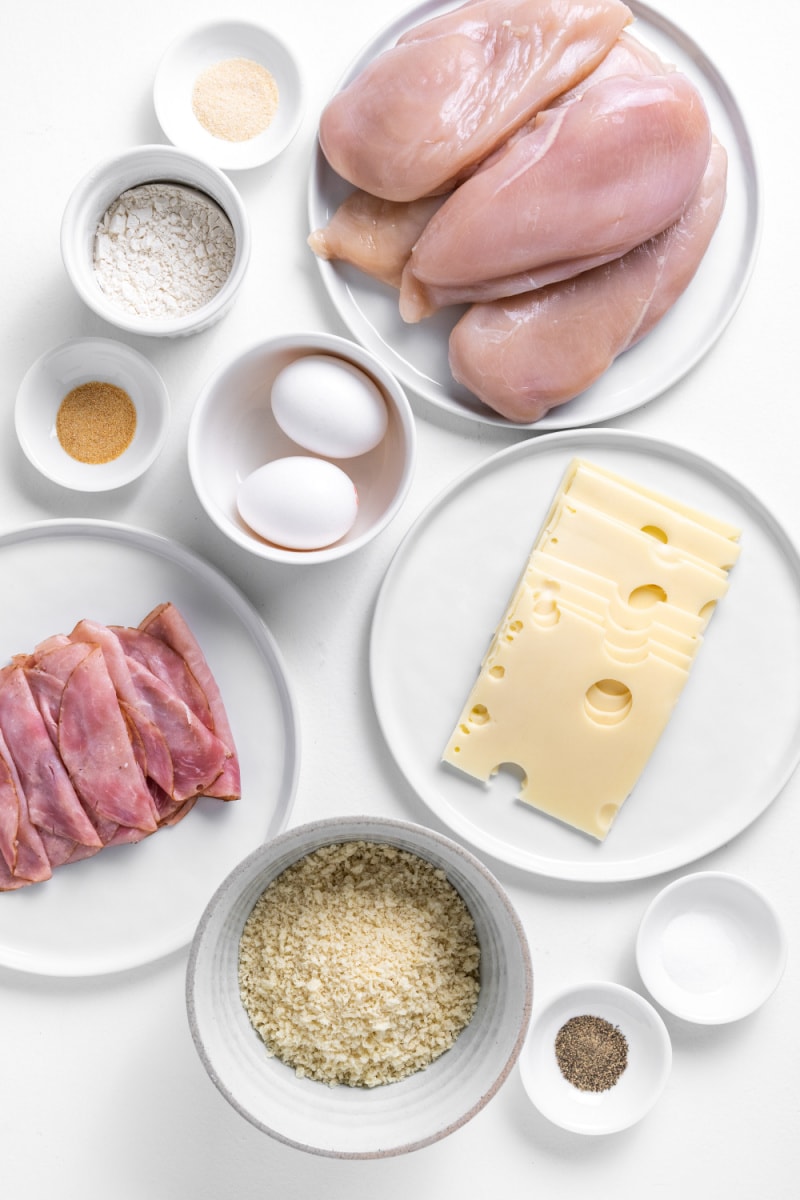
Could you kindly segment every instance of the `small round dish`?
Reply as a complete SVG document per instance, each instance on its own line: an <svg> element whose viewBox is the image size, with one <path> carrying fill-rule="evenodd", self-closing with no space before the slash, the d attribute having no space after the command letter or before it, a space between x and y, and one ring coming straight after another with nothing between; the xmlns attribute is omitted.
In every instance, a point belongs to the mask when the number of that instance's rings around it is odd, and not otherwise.
<svg viewBox="0 0 800 1200"><path fill-rule="evenodd" d="M198 1054L213 1083L230 1104L255 1127L282 1142L312 1153L337 1158L382 1158L407 1153L442 1139L470 1120L493 1098L516 1062L527 1030L533 991L533 974L527 941L521 922L500 884L480 861L452 840L422 826L395 820L357 815L331 818L292 828L262 845L239 864L213 894L197 927L187 966L186 996L189 1025ZM263 890L291 865L320 848L354 841L386 845L423 859L444 874L471 913L480 949L480 988L476 1010L450 1047L425 1067L394 1081L370 1086L329 1085L299 1074L275 1056L270 1057L249 1019L240 995L238 975L239 946L244 925ZM380 979L395 950L376 944L376 980ZM353 954L354 971L360 955Z"/></svg>
<svg viewBox="0 0 800 1200"><path fill-rule="evenodd" d="M135 147L95 165L77 184L69 197L62 219L60 235L61 254L67 274L81 299L102 319L129 333L165 337L185 336L203 331L219 321L233 305L246 274L251 252L251 235L249 218L241 196L226 175L211 163L170 146L156 144ZM224 281L214 294L187 312L178 307L171 313L151 315L133 310L103 289L95 267L95 244L97 232L105 215L123 193L150 184L164 184L184 193L188 199L207 206L211 212L218 207L230 223L234 245L229 270Z"/></svg>
<svg viewBox="0 0 800 1200"><path fill-rule="evenodd" d="M645 912L639 927L636 945L637 966L643 982L657 1003L674 1015L697 1024L719 1024L734 1021L752 1013L768 999L782 978L787 956L787 938L778 914L765 896L748 881L724 872L695 872L674 881L657 894Z"/></svg>
<svg viewBox="0 0 800 1200"><path fill-rule="evenodd" d="M288 564L320 564L351 554L375 538L399 512L411 484L416 460L416 429L410 404L401 386L372 353L337 335L322 333L299 333L279 336L260 342L223 364L205 384L195 404L188 432L188 461L192 483L203 508L222 533L241 548L261 558ZM358 503L355 523L338 541L318 548L296 549L280 546L254 531L242 518L237 505L241 483L259 469L276 460L311 456L279 427L272 410L271 396L274 379L284 368L307 355L331 355L363 372L376 384L387 406L388 423L384 437L375 448L358 456L344 459L322 458L343 470L356 488Z"/></svg>
<svg viewBox="0 0 800 1200"><path fill-rule="evenodd" d="M153 98L157 118L166 137L174 144L226 170L247 169L263 165L272 160L288 146L300 126L304 109L304 92L301 74L295 57L287 45L270 30L260 25L238 20L229 20L204 24L176 39L165 51L155 75ZM232 60L246 60L237 65L252 73L258 68L269 73L277 91L275 111L271 118L258 119L258 110L248 112L248 124L243 115L237 117L236 92L247 85L245 80L238 84L235 67L228 72L227 99L224 79L218 82L211 96L217 121L204 120L205 109L201 107L197 116L193 100L198 79L206 72L211 72L210 87L214 87L213 73Z"/></svg>
<svg viewBox="0 0 800 1200"><path fill-rule="evenodd" d="M170 407L167 389L160 375L147 358L127 345L112 339L98 338L73 338L47 351L27 371L18 390L15 406L15 427L19 442L27 458L42 474L57 484L76 491L97 492L118 488L138 478L154 462L164 445L169 427ZM107 462L93 463L80 461L65 450L57 434L56 419L62 401L73 389L90 381L110 384L127 392L136 410L136 421L132 440L119 456Z"/></svg>
<svg viewBox="0 0 800 1200"><path fill-rule="evenodd" d="M671 1042L664 1022L649 1002L635 991L613 982L590 981L565 989L551 998L533 1017L520 1062L521 1079L532 1103L550 1121L571 1132L589 1135L610 1134L632 1126L647 1114L660 1096L668 1080L672 1062ZM594 1090L604 1079L591 1073L575 1075L582 1083L572 1083L562 1071L556 1052L556 1041L564 1027L577 1018L593 1018L607 1024L625 1039L626 1062L616 1081L602 1090Z"/></svg>

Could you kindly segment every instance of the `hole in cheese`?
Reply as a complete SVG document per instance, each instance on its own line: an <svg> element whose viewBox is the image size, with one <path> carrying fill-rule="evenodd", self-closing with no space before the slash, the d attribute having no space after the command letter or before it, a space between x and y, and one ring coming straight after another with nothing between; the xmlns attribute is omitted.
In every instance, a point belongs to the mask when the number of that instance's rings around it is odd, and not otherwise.
<svg viewBox="0 0 800 1200"><path fill-rule="evenodd" d="M632 696L629 688L620 681L612 679L603 679L591 685L585 695L585 711L590 720L598 724L614 725L624 720L628 715L632 706Z"/></svg>
<svg viewBox="0 0 800 1200"><path fill-rule="evenodd" d="M557 602L557 596L560 589L557 582L548 581L538 590L534 592L533 615L538 625L544 627L556 624L560 618L560 612Z"/></svg>
<svg viewBox="0 0 800 1200"><path fill-rule="evenodd" d="M661 586L656 584L647 584L636 588L631 592L628 598L628 603L632 608L639 609L643 609L651 607L660 602L666 602L667 598L667 594Z"/></svg>
<svg viewBox="0 0 800 1200"><path fill-rule="evenodd" d="M711 600L704 605L701 609L699 615L702 620L706 622L709 620L715 608L716 604L716 600Z"/></svg>
<svg viewBox="0 0 800 1200"><path fill-rule="evenodd" d="M652 525L646 525L642 527L642 532L664 544L668 543L668 537L665 531L659 527Z"/></svg>
<svg viewBox="0 0 800 1200"><path fill-rule="evenodd" d="M477 704L472 707L469 716L469 720L472 724L479 725L486 724L489 720L489 712L485 705L481 704Z"/></svg>

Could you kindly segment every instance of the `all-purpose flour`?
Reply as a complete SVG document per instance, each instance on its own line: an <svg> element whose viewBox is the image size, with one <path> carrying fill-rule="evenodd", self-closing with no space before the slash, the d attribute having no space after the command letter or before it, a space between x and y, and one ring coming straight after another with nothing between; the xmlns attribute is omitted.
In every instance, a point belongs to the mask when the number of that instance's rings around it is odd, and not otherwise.
<svg viewBox="0 0 800 1200"><path fill-rule="evenodd" d="M235 236L230 221L217 204L200 192L174 183L152 182L124 191L109 207L97 227L94 244L94 268L99 285L110 300L124 310L143 317L183 316L211 301L229 276L235 256Z"/></svg>

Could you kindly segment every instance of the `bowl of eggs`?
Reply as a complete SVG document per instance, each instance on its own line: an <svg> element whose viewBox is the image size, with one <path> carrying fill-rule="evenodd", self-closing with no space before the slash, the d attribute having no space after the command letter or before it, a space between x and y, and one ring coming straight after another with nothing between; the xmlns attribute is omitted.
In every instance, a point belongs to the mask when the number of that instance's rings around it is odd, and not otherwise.
<svg viewBox="0 0 800 1200"><path fill-rule="evenodd" d="M410 404L400 384L374 356L353 342L329 333L297 333L263 340L221 366L203 387L194 407L188 432L188 463L194 490L211 521L237 546L262 558L281 563L322 563L346 556L373 540L397 514L410 488L416 457L416 432Z"/></svg>

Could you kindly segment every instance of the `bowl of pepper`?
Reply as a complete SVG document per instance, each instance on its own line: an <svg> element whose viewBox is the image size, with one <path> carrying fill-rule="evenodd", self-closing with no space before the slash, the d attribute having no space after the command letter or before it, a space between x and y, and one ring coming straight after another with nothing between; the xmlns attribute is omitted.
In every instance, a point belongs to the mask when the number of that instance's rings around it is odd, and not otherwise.
<svg viewBox="0 0 800 1200"><path fill-rule="evenodd" d="M168 393L161 376L146 357L125 344L106 338L73 338L45 352L27 371L18 390L15 407L15 429L21 448L28 459L46 478L73 491L98 492L118 488L140 477L161 452L168 433L170 409Z"/></svg>
<svg viewBox="0 0 800 1200"><path fill-rule="evenodd" d="M534 1015L520 1061L521 1078L530 1099L543 1116L570 1132L593 1135L614 1133L634 1125L651 1110L668 1082L672 1060L671 1042L665 1024L653 1006L640 994L615 982L591 981L567 988L550 998Z"/></svg>

